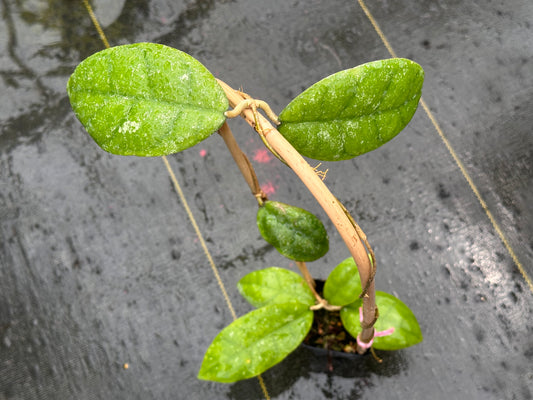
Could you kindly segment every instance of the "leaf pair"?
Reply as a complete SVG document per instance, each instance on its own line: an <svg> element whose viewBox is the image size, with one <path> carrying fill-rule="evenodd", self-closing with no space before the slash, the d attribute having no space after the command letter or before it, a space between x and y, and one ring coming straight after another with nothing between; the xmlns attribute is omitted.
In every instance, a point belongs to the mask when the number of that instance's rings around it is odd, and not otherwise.
<svg viewBox="0 0 533 400"><path fill-rule="evenodd" d="M206 352L198 377L202 379L228 383L257 376L281 361L299 346L311 328L314 313L309 308L314 302L314 297L302 278L294 272L275 267L253 272L242 278L238 285L239 292L252 304L259 308L239 318L220 332L216 337Z"/></svg>
<svg viewBox="0 0 533 400"><path fill-rule="evenodd" d="M67 90L73 110L94 140L106 151L121 155L154 156L166 155L184 150L207 138L223 124L228 103L226 96L214 77L202 64L189 55L173 48L151 43L138 43L110 48L90 56L79 65L69 79ZM348 159L375 149L391 139L405 127L415 112L420 97L424 74L420 65L405 59L391 59L372 62L334 74L313 85L292 101L281 113L279 130L302 155L321 160L341 160Z"/></svg>
<svg viewBox="0 0 533 400"><path fill-rule="evenodd" d="M379 317L374 326L376 331L385 331L394 327L392 334L374 338L373 347L380 350L397 350L414 345L422 341L423 337L419 325L413 312L399 299L385 292L376 291L376 304L379 310ZM324 285L324 297L330 304L344 306L340 313L341 319L346 330L355 338L362 330L360 320L359 308L362 307L362 300L358 298L362 288L356 266L353 258L348 258L339 264L331 273Z"/></svg>
<svg viewBox="0 0 533 400"><path fill-rule="evenodd" d="M238 284L239 291L251 304L258 308L233 322L218 334L207 351L198 375L200 379L222 382L231 382L256 376L278 363L295 350L308 334L313 320L313 312L308 308L316 302L314 296L302 277L293 272L276 266L250 273L241 279ZM375 338L373 348L385 350L396 350L419 343L422 339L420 328L413 313L403 302L391 295L383 292L376 292L376 301L380 311L380 317L374 327L379 331L395 328L391 335ZM361 291L361 285L353 258L349 258L340 263L332 272L326 281L324 288L324 296L330 304L345 306L341 309L341 319L347 331L355 338L361 331L359 316L359 308L363 304L358 297Z"/></svg>

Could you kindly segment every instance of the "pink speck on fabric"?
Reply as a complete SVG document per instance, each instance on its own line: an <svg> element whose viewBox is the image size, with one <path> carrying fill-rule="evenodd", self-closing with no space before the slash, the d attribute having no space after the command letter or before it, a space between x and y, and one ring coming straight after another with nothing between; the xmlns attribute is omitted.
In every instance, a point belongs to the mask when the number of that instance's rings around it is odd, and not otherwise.
<svg viewBox="0 0 533 400"><path fill-rule="evenodd" d="M255 151L254 155L253 160L260 163L267 163L271 161L272 157L267 149L259 149Z"/></svg>
<svg viewBox="0 0 533 400"><path fill-rule="evenodd" d="M207 150L203 149L202 148L199 152L199 154L201 157L205 157L207 154Z"/></svg>
<svg viewBox="0 0 533 400"><path fill-rule="evenodd" d="M277 187L272 182L268 181L268 182L262 185L261 186L261 190L268 196L275 194Z"/></svg>

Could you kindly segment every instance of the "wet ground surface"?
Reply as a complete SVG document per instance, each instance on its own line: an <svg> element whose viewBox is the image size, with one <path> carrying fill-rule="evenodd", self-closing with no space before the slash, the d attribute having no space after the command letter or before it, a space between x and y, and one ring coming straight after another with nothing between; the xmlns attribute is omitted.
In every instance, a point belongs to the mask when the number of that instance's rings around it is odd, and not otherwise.
<svg viewBox="0 0 533 400"><path fill-rule="evenodd" d="M230 313L181 202L176 195L162 160L113 156L102 151L90 139L71 112L64 86L77 63L104 47L81 1L1 0L0 49L0 399L264 399L256 378L228 386L195 379L205 350L219 330L232 321ZM331 360L302 347L263 376L272 399L533 399L533 297L531 289L426 113L420 108L406 130L385 147L351 161L328 164L327 184L354 215L374 246L380 267L376 287L399 296L417 314L425 340L415 347L392 353L380 352L382 365L369 358ZM526 274L533 277L533 50L531 46L533 3L525 0L474 2L381 1L367 4L398 55L416 60L427 71L423 97L477 188ZM277 112L307 86L331 73L390 55L357 1L136 1L92 2L111 45L143 41L158 42L184 50L202 61L218 78L270 103ZM254 224L256 204L216 134L199 145L169 158L239 315L250 310L234 288L237 281L253 268L291 265L261 240ZM243 122L231 122L239 143L254 161L261 184L272 192L271 198L307 208L323 216L314 200L286 167L263 153L262 143ZM348 254L330 223L326 223L332 244L328 256L308 266L321 279Z"/></svg>

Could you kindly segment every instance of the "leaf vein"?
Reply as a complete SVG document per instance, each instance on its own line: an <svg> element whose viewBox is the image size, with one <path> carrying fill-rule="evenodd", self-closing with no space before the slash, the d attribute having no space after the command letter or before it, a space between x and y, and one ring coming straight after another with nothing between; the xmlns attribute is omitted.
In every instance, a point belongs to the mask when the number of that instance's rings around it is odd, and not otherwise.
<svg viewBox="0 0 533 400"><path fill-rule="evenodd" d="M128 100L132 100L136 102L145 102L168 105L173 107L180 108L180 107L194 110L214 112L224 112L215 108L209 107L204 107L200 105L187 103L174 102L166 100L162 100L155 98L150 98L139 96L126 95L119 93L110 93L99 90L87 89L77 89L72 92L91 95L99 95L106 96Z"/></svg>

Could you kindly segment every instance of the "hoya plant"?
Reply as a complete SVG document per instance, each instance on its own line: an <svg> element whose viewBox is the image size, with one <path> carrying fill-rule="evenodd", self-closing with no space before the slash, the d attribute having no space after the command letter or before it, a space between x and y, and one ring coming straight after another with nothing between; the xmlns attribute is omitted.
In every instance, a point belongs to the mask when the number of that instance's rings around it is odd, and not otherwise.
<svg viewBox="0 0 533 400"><path fill-rule="evenodd" d="M234 321L217 335L207 350L198 375L200 379L222 382L232 382L257 376L281 361L303 342L309 342L311 328L325 312L338 317L352 341L343 350L362 354L370 349L397 350L411 346L422 341L421 330L413 313L401 300L389 294L375 290L376 257L364 233L347 210L331 193L323 182L324 173L309 165L301 155L317 160L332 161L347 160L378 148L396 136L410 121L418 106L424 77L423 69L414 61L398 58L375 61L336 73L314 84L298 96L277 116L266 103L234 89L214 77L200 62L184 52L160 44L139 43L108 48L87 58L75 70L68 82L67 90L74 113L98 145L112 154L138 156L163 156L186 150L218 131L228 148L258 204L257 227L262 237L283 255L297 264L300 273L277 267L251 271L238 282L238 290L255 309ZM252 126L272 153L291 168L315 197L339 232L351 255L332 270L320 289L304 263L321 259L329 250L328 234L321 221L311 213L298 207L269 199L261 189L251 163L239 147L227 123L227 119L240 115ZM327 337L313 341L329 347Z"/></svg>

